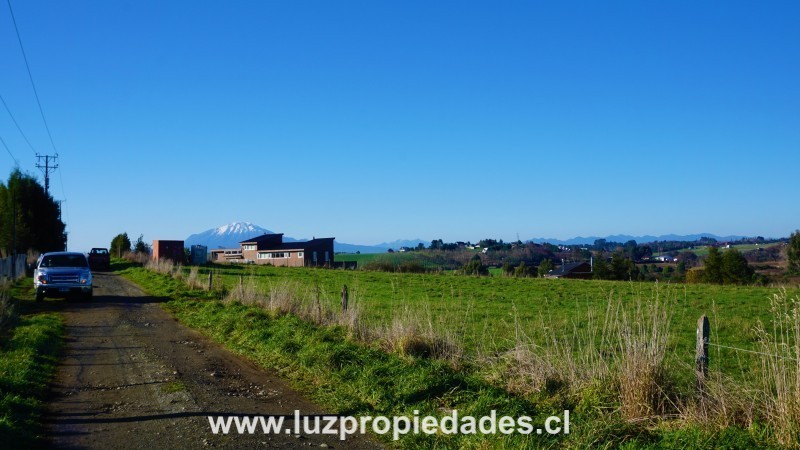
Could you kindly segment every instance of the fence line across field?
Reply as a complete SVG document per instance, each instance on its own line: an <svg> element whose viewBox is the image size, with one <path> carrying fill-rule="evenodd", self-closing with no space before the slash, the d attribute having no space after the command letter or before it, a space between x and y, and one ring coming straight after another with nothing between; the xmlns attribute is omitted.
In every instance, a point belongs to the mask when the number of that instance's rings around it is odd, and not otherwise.
<svg viewBox="0 0 800 450"><path fill-rule="evenodd" d="M784 356L762 352L723 345L718 344L708 343L709 346L727 349L739 351L754 354L773 357L775 358L786 359L793 361L796 361L796 359L789 356Z"/></svg>

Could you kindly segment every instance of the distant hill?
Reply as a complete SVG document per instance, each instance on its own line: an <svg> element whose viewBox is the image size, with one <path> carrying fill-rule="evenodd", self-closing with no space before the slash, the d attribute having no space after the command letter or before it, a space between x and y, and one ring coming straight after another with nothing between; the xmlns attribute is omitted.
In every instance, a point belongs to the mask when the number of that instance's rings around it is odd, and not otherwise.
<svg viewBox="0 0 800 450"><path fill-rule="evenodd" d="M390 242L385 242L380 244L376 244L375 247L386 249L392 249L397 250L402 247L406 247L415 248L421 243L428 247L431 242L429 241L424 241L420 239L415 239L413 240L397 240Z"/></svg>
<svg viewBox="0 0 800 450"><path fill-rule="evenodd" d="M353 244L341 243L337 241L334 241L334 252L339 253L360 253L364 254L373 253L383 253L387 252L388 248L376 246L361 245Z"/></svg>
<svg viewBox="0 0 800 450"><path fill-rule="evenodd" d="M702 238L712 238L718 241L735 241L748 237L746 236L738 236L734 235L728 236L719 236L708 233L700 233L702 234L680 235L673 234L657 236L647 235L641 236L619 235L614 235L602 237L595 236L585 237L576 237L571 239L563 240L548 238L536 238L529 240L529 242L542 243L548 243L556 245L581 245L594 244L595 240L600 239L604 239L610 242L619 242L624 243L630 240L635 240L638 244L662 241L685 241L692 242Z"/></svg>

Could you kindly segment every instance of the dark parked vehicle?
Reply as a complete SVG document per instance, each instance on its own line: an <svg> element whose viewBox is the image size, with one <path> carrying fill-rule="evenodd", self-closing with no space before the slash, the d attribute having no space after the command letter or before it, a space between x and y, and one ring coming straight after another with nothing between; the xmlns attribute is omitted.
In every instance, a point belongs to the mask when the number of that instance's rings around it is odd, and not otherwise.
<svg viewBox="0 0 800 450"><path fill-rule="evenodd" d="M108 249L104 248L92 248L88 255L88 260L90 267L94 270L109 270L110 266L110 255Z"/></svg>
<svg viewBox="0 0 800 450"><path fill-rule="evenodd" d="M40 302L46 297L65 297L73 295L79 295L86 300L90 300L93 294L92 277L91 270L87 258L83 253L69 252L52 252L41 255L36 263L34 274L35 299Z"/></svg>

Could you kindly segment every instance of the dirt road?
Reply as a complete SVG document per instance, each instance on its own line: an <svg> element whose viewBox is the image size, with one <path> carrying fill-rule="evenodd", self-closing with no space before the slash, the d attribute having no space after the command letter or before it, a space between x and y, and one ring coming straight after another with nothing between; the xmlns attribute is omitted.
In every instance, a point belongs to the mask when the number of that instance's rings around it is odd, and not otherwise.
<svg viewBox="0 0 800 450"><path fill-rule="evenodd" d="M45 420L51 445L64 448L178 448L218 447L316 448L380 448L374 441L359 436L343 442L333 436L294 434L293 411L298 410L304 415L322 414L326 411L306 400L280 379L220 347L199 334L179 324L160 308L156 300L147 296L132 283L116 275L99 273L95 277L95 299L90 302L65 301L47 302L48 307L63 312L66 325L66 344L52 389L51 400ZM290 433L238 435L233 426L229 435L213 434L207 416L283 416Z"/></svg>

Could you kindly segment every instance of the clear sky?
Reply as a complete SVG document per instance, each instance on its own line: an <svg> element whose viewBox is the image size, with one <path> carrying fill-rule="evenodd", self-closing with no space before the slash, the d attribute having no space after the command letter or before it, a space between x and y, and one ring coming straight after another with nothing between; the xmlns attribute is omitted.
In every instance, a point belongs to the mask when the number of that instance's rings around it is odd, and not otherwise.
<svg viewBox="0 0 800 450"><path fill-rule="evenodd" d="M800 2L594 1L503 2L439 1L71 1L11 0L15 16L56 150L49 141L35 101L6 1L0 5L0 93L36 150L42 154L58 152L60 166L50 182L54 199L63 200L71 250L109 245L112 236L125 231L133 238L176 239L233 221L248 221L295 238L334 236L341 242L371 244L403 238L476 241L488 237L510 240L540 237L570 238L579 235L697 233L786 236L800 225ZM0 133L22 170L40 176L33 153L4 109L0 107ZM6 180L16 163L0 147L0 179Z"/></svg>

